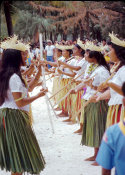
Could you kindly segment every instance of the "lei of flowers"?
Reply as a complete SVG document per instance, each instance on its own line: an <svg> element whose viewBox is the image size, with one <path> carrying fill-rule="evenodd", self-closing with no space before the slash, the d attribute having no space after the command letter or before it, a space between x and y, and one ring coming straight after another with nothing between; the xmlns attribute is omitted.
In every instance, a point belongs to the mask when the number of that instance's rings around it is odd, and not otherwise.
<svg viewBox="0 0 125 175"><path fill-rule="evenodd" d="M89 67L87 73L89 75L91 75L98 66L98 64L94 64L92 63Z"/></svg>

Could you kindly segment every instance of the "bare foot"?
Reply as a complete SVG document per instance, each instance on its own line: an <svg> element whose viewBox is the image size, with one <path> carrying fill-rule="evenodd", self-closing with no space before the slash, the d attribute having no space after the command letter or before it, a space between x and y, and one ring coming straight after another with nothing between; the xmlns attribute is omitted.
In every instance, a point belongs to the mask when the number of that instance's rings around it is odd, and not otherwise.
<svg viewBox="0 0 125 175"><path fill-rule="evenodd" d="M63 122L71 122L71 121L70 117L69 119L63 120Z"/></svg>
<svg viewBox="0 0 125 175"><path fill-rule="evenodd" d="M97 156L94 156L90 157L84 160L87 161L95 161L96 157Z"/></svg>
<svg viewBox="0 0 125 175"><path fill-rule="evenodd" d="M99 165L95 160L95 162L90 165L96 166L100 166Z"/></svg>
<svg viewBox="0 0 125 175"><path fill-rule="evenodd" d="M73 133L81 133L82 132L82 128L79 129Z"/></svg>
<svg viewBox="0 0 125 175"><path fill-rule="evenodd" d="M62 112L56 116L61 117L67 117L69 116Z"/></svg>
<svg viewBox="0 0 125 175"><path fill-rule="evenodd" d="M58 107L53 110L57 111L60 111L61 109Z"/></svg>
<svg viewBox="0 0 125 175"><path fill-rule="evenodd" d="M79 133L78 134L78 135L82 135L82 132L81 132Z"/></svg>
<svg viewBox="0 0 125 175"><path fill-rule="evenodd" d="M76 122L70 121L71 122L67 124L69 125L77 124L76 123Z"/></svg>

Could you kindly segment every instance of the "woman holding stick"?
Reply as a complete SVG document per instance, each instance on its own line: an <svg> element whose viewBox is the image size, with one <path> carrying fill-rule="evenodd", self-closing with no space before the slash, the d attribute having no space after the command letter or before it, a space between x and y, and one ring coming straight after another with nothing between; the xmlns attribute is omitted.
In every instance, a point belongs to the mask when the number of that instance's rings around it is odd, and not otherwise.
<svg viewBox="0 0 125 175"><path fill-rule="evenodd" d="M117 123L125 118L124 113L124 111L122 103L122 92L121 88L123 83L125 80L125 41L123 41L119 39L113 34L108 35L111 37L111 42L109 46L110 50L109 54L110 58L111 61L114 62L114 66L112 67L111 72L114 72L115 70L115 74L112 79L105 84L103 82L98 88L98 90L101 91L105 88L109 88L106 92L100 95L97 99L98 100L102 100L106 98L110 99L108 103L109 107L107 117L106 128L116 123Z"/></svg>
<svg viewBox="0 0 125 175"><path fill-rule="evenodd" d="M68 64L64 62L64 63L61 64L66 66L65 67L69 68L74 72L77 74L73 77L75 78L80 75L84 70L85 72L85 69L88 63L87 62L84 57L85 49L84 43L83 45L82 42L78 39L76 44L75 45L73 49L73 54L75 59L75 63L74 65ZM74 94L70 94L69 96L71 100L70 101L70 105L68 105L69 109L68 108L69 115L69 119L65 120L67 122L71 122L75 123L77 121L76 114L79 109L80 109L81 105L81 100L78 99L80 99L83 92L84 91L79 91L79 92ZM80 82L83 75L81 76L77 79L78 80L72 82L71 87L72 88L76 87Z"/></svg>
<svg viewBox="0 0 125 175"><path fill-rule="evenodd" d="M67 68L63 65L62 65L57 69L58 73L59 75L60 73L60 83L61 87L63 87L71 81L71 77L74 77L75 75L75 74L71 69ZM59 105L59 106L62 111L60 114L58 114L59 117L63 117L68 116L68 105L66 104L70 104L67 102L71 100L68 98L66 98L66 99L62 101ZM72 53L73 45L72 46L68 46L64 45L59 48L62 50L62 55L65 59L65 61L69 59L70 58ZM60 99L68 92L68 88L71 88L70 87L71 86L67 86L69 87L67 88L63 89L60 94ZM70 59L72 60L68 61L69 64L74 65L75 59Z"/></svg>
<svg viewBox="0 0 125 175"><path fill-rule="evenodd" d="M2 169L6 169L6 171L11 171L13 175L21 175L25 172L33 174L38 174L44 169L45 163L44 159L39 146L35 135L31 127L29 119L29 104L35 100L45 95L46 90L42 89L38 94L32 97L27 97L27 93L28 93L25 81L23 79L20 71L20 67L26 63L21 54L26 50L26 45L14 38L10 38L0 45L6 50L4 50L2 60L2 64L0 74L0 144L0 166Z"/></svg>
<svg viewBox="0 0 125 175"><path fill-rule="evenodd" d="M108 106L106 101L104 100L98 103L95 103L95 99L91 98L96 91L98 86L108 78L110 74L109 73L109 67L106 62L104 57L101 52L101 50L99 46L96 46L92 43L88 43L87 47L90 51L88 55L87 61L90 63L94 63L95 65L95 67L93 71L90 76L90 78L94 75L95 75L94 80L84 81L84 83L83 88L86 84L86 92L83 97L83 98L85 102L91 99L90 103L83 109L84 111L83 121L83 125L82 142L81 140L82 145L91 146L89 147L94 147L94 156L93 156L85 160L88 161L93 161L97 158L96 157L101 140L105 130L105 126L107 113ZM92 164L95 165L96 165L96 163Z"/></svg>

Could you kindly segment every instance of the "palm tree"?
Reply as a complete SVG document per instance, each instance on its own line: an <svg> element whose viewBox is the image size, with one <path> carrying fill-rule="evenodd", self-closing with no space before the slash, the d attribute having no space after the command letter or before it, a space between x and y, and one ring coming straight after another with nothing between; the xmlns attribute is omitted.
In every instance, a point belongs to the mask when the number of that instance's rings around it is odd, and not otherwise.
<svg viewBox="0 0 125 175"><path fill-rule="evenodd" d="M9 36L13 35L13 27L12 23L11 12L10 13L12 1L4 1L3 3L5 16L6 20L7 27L8 33Z"/></svg>

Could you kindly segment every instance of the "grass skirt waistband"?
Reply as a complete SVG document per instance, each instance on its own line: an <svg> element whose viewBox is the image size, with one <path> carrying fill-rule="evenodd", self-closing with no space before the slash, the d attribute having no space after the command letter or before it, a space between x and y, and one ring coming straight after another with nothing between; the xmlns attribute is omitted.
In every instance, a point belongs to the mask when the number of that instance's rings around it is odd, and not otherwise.
<svg viewBox="0 0 125 175"><path fill-rule="evenodd" d="M30 125L29 118L28 114L25 112L17 109L13 109L5 108L4 109L0 109L0 165L1 169L6 169L6 171L10 171L14 173L16 172L21 173L26 172L32 174L39 174L44 168L45 162L34 133Z"/></svg>
<svg viewBox="0 0 125 175"><path fill-rule="evenodd" d="M83 129L82 138L81 142L83 146L84 145L94 147L99 147L100 144L104 133L105 131L106 122L108 107L108 105L106 101L100 101L96 103L91 103L87 105L84 109L84 114Z"/></svg>

